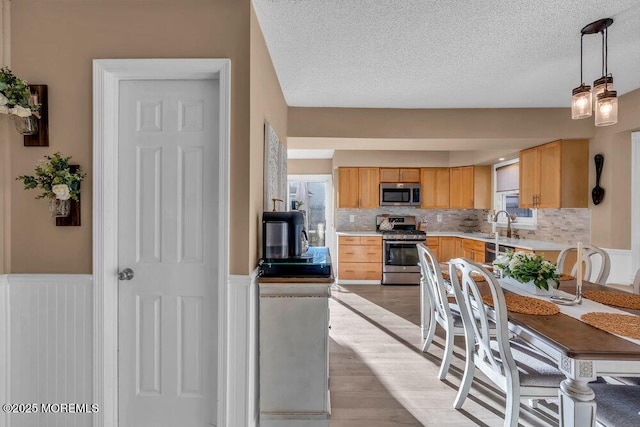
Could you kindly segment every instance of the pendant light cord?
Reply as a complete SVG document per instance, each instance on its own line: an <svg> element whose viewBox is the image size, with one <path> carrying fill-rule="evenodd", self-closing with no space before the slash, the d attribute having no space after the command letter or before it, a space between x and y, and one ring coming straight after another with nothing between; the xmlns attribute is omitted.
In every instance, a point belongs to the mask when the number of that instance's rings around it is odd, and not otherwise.
<svg viewBox="0 0 640 427"><path fill-rule="evenodd" d="M581 56L580 77L581 85L584 86L583 71L583 44L584 34L582 34L581 37Z"/></svg>

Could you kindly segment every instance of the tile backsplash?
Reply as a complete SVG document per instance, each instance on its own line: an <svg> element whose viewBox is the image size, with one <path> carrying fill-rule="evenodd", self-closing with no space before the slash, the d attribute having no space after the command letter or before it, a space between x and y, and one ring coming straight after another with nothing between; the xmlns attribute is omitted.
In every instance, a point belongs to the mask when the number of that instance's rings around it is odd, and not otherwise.
<svg viewBox="0 0 640 427"><path fill-rule="evenodd" d="M371 231L375 230L376 215L384 214L416 216L417 221L426 220L427 224L427 231L455 231L459 232L472 231L491 232L491 224L487 222L488 210L463 210L441 209L443 210L389 207L377 209L337 209L336 216L336 230L341 231ZM521 238L562 243L573 243L579 241L590 243L590 233L591 217L589 209L538 209L538 228L534 230L518 230ZM354 216L355 222L350 222L350 215ZM441 222L436 221L441 214ZM504 235L504 229L501 230Z"/></svg>

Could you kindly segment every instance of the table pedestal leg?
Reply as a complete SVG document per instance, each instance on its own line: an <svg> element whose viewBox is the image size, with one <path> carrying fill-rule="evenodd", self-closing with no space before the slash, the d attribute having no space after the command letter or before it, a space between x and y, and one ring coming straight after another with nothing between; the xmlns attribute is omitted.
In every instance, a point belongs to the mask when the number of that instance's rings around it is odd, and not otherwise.
<svg viewBox="0 0 640 427"><path fill-rule="evenodd" d="M595 415L596 411L596 404L593 400L595 396L593 391L588 386L588 382L581 381L573 379L566 379L561 384L559 394L559 415L561 427L582 427L595 426L596 419Z"/></svg>

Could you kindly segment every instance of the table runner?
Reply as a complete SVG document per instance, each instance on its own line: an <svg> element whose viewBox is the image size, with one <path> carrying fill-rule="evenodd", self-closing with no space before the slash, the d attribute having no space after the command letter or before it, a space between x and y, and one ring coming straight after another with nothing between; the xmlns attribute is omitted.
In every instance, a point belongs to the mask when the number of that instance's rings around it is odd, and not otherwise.
<svg viewBox="0 0 640 427"><path fill-rule="evenodd" d="M580 316L583 314L591 312L603 312L630 315L628 312L586 299L583 297L581 305L562 305L558 304L561 313L581 321ZM521 295L528 296L546 301L550 301L549 297L530 294L524 290L505 281L499 279L498 281L502 288L514 293ZM574 298L576 294L570 294L564 291L556 290L556 295L570 298ZM640 345L640 340L615 334L614 335L634 343Z"/></svg>

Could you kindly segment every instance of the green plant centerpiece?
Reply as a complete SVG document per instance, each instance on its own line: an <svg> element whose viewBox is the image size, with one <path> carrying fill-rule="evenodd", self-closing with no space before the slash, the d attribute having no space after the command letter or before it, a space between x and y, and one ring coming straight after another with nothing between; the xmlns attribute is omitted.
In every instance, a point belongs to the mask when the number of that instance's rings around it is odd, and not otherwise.
<svg viewBox="0 0 640 427"><path fill-rule="evenodd" d="M41 105L37 103L37 99L33 96L29 87L26 81L16 77L10 69L5 67L0 69L0 114L5 114L14 115L23 118L29 117L33 115L40 119L39 110Z"/></svg>
<svg viewBox="0 0 640 427"><path fill-rule="evenodd" d="M39 188L43 191L35 199L48 198L50 202L50 208L52 216L66 216L69 212L69 199L77 201L80 191L80 183L86 176L79 167L72 173L69 164L71 157L64 157L58 152L57 152L40 160L36 164L35 171L35 175L21 175L15 179L22 181L25 189L34 189Z"/></svg>
<svg viewBox="0 0 640 427"><path fill-rule="evenodd" d="M502 271L503 277L510 277L522 283L533 282L538 289L549 290L549 282L555 283L555 289L559 284L559 277L555 264L551 262L544 260L542 254L535 254L531 253L507 251L504 255L497 257L493 262L494 269L498 269Z"/></svg>

